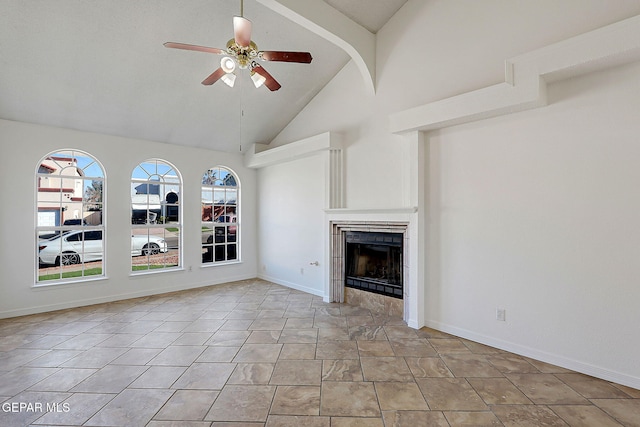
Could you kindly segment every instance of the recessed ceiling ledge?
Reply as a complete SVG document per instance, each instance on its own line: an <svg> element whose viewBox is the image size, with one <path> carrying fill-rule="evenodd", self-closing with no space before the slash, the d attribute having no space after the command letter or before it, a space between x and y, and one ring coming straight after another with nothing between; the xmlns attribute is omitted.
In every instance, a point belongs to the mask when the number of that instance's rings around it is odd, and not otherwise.
<svg viewBox="0 0 640 427"><path fill-rule="evenodd" d="M362 75L365 86L370 93L375 94L375 49L376 36L372 33L323 1L313 0L257 0L258 2L329 41L344 50L352 59Z"/></svg>
<svg viewBox="0 0 640 427"><path fill-rule="evenodd" d="M244 154L244 165L249 168L258 169L295 160L313 155L323 151L342 150L342 139L339 134L332 132L323 133L257 153L255 143L250 150Z"/></svg>
<svg viewBox="0 0 640 427"><path fill-rule="evenodd" d="M547 105L546 89L548 83L640 60L640 15L634 17L585 33L510 59L505 62L505 83L495 85L405 110L389 116L391 133L404 134L417 131L430 131Z"/></svg>

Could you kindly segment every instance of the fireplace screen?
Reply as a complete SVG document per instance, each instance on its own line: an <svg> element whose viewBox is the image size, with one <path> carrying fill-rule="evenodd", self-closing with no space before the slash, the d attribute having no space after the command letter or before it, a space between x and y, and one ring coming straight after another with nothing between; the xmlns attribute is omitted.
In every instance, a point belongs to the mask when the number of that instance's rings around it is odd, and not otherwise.
<svg viewBox="0 0 640 427"><path fill-rule="evenodd" d="M403 234L399 233L371 232L347 232L345 236L346 240L345 286L402 299L403 291L402 275L403 271Z"/></svg>

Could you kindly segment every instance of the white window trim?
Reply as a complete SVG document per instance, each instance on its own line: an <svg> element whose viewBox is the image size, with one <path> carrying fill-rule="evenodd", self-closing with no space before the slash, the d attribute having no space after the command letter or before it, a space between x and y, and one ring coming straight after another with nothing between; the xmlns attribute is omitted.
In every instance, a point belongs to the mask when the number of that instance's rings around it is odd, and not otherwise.
<svg viewBox="0 0 640 427"><path fill-rule="evenodd" d="M101 162L94 155L82 150L71 148L64 148L52 151L42 157L36 165L35 172L34 201L35 210L34 215L34 241L33 246L35 250L34 262L34 272L32 288L43 288L87 282L100 281L107 279L107 227L106 223L107 199L107 176L105 168ZM98 275L81 276L70 278L63 278L40 281L39 246L39 241L38 236L40 231L50 231L77 230L77 227L60 225L56 226L38 226L39 219L40 205L39 188L49 188L39 186L41 179L50 175L39 172L40 168L45 161L55 155L70 152L75 156L80 155L90 158L99 167L102 174L102 177L86 176L82 176L82 180L89 179L102 182L102 203L101 225L83 226L82 231L98 230L102 230L102 246L103 254L101 262L102 273ZM62 201L60 201L60 210L62 207ZM84 191L81 196L84 200Z"/></svg>
<svg viewBox="0 0 640 427"><path fill-rule="evenodd" d="M236 239L235 243L236 247L236 259L228 260L205 262L200 263L201 268L216 267L221 266L238 264L242 263L242 245L240 244L242 232L242 222L241 218L242 214L241 203L241 183L238 175L231 167L219 164L206 169L205 173L210 170L215 169L223 169L232 174L235 180L236 184L235 186L218 186L201 183L200 194L202 198L203 187L208 187L213 194L216 188L223 189L235 189L236 193L236 202L235 206L236 210ZM201 220L199 224L201 228L203 224L215 224L213 221L207 222ZM228 245L229 241L223 244ZM202 249L202 244L199 245Z"/></svg>

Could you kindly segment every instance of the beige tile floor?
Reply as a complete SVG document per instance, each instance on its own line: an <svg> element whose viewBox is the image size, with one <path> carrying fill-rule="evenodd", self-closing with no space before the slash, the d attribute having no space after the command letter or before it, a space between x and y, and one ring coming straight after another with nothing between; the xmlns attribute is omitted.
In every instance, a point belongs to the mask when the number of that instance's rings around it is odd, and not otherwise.
<svg viewBox="0 0 640 427"><path fill-rule="evenodd" d="M4 320L0 324L0 426L175 426L250 427L301 426L308 427L533 426L640 426L640 391L589 377L429 329L411 330L398 318L389 318L355 306L323 303L320 298L257 279L212 287Z"/></svg>

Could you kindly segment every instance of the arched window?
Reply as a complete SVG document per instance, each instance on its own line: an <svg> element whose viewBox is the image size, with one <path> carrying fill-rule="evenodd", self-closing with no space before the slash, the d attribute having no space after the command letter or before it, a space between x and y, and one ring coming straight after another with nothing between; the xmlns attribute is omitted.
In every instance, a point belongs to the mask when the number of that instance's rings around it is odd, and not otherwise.
<svg viewBox="0 0 640 427"><path fill-rule="evenodd" d="M182 192L181 178L178 172L172 165L165 161L157 159L149 159L139 164L133 171L131 181L131 240L132 272L139 272L179 267L181 263L181 252L180 244L182 229L182 216L180 206L180 199Z"/></svg>
<svg viewBox="0 0 640 427"><path fill-rule="evenodd" d="M105 211L105 176L102 166L93 156L81 151L68 149L50 153L41 160L37 166L36 179L37 206L36 221L36 238L38 271L36 275L36 283L43 284L84 280L104 275L104 239L106 234L103 219Z"/></svg>
<svg viewBox="0 0 640 427"><path fill-rule="evenodd" d="M202 202L202 264L230 262L239 260L239 203L239 185L238 180L232 171L224 167L214 167L205 172L202 179L202 192L201 196Z"/></svg>

